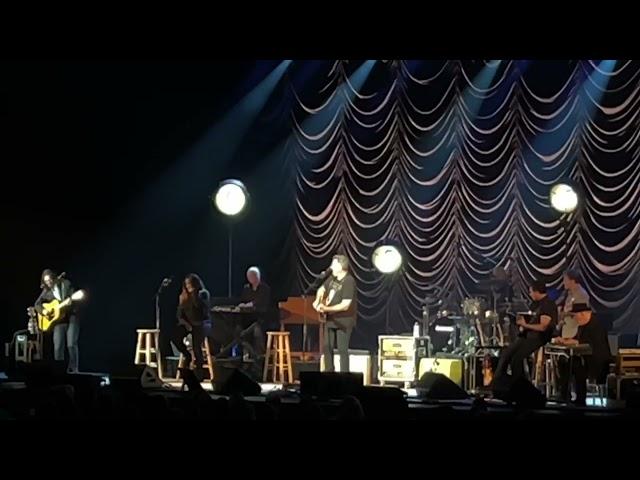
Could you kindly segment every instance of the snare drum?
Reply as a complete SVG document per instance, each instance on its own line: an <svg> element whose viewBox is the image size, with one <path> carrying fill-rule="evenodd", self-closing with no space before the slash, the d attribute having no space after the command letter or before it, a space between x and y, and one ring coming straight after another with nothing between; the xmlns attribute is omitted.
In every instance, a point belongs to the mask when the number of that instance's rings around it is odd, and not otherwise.
<svg viewBox="0 0 640 480"><path fill-rule="evenodd" d="M477 318L484 314L485 309L484 306L484 300L480 298L472 297L467 297L461 305L462 309L465 316Z"/></svg>

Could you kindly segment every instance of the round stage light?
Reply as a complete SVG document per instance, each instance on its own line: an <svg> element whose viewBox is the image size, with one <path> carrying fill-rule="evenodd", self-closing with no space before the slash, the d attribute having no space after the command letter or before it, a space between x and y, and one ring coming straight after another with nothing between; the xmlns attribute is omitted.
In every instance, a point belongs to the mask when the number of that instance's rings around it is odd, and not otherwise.
<svg viewBox="0 0 640 480"><path fill-rule="evenodd" d="M560 183L553 186L550 191L550 203L555 210L562 213L571 213L576 210L579 202L579 197L575 188L568 184L564 183Z"/></svg>
<svg viewBox="0 0 640 480"><path fill-rule="evenodd" d="M229 179L221 182L214 196L214 202L217 209L225 215L234 216L240 213L245 207L248 200L248 192L243 183L238 180Z"/></svg>
<svg viewBox="0 0 640 480"><path fill-rule="evenodd" d="M375 249L372 255L372 261L375 268L383 274L388 274L396 272L401 267L403 259L399 249L392 245L381 245Z"/></svg>

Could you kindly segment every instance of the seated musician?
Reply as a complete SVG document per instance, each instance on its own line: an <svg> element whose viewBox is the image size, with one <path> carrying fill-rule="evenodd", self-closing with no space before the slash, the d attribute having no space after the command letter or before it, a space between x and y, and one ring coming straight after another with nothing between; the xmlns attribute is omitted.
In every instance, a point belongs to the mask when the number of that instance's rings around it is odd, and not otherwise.
<svg viewBox="0 0 640 480"><path fill-rule="evenodd" d="M270 308L271 294L270 287L261 278L261 273L258 267L252 266L246 271L246 277L248 282L244 287L241 296L242 303L238 304L242 308L250 308L260 313L266 312Z"/></svg>
<svg viewBox="0 0 640 480"><path fill-rule="evenodd" d="M574 318L574 314L572 311L573 304L584 304L589 305L589 295L582 285L579 273L575 270L568 270L563 277L563 285L565 289L565 294L563 297L563 303L560 308L560 313L559 324L560 330L559 334L566 337L573 338L577 331L578 326Z"/></svg>
<svg viewBox="0 0 640 480"><path fill-rule="evenodd" d="M268 284L261 280L261 273L258 267L252 266L246 271L246 277L248 282L244 287L241 296L241 302L238 307L249 309L255 312L255 320L257 323L253 329L252 334L252 347L255 353L262 353L265 342L263 328L268 327L268 323L271 306L271 290Z"/></svg>
<svg viewBox="0 0 640 480"><path fill-rule="evenodd" d="M193 350L196 361L196 373L200 373L204 362L202 346L204 339L204 324L210 320L209 309L210 295L199 276L193 273L186 276L179 298L179 304L177 310L177 316L178 322L172 336L172 340L177 349L184 355L187 365L191 364L192 356L184 342L184 338L190 333L192 337Z"/></svg>
<svg viewBox="0 0 640 480"><path fill-rule="evenodd" d="M515 341L502 352L494 376L494 383L505 378L508 366L510 366L512 378L516 378L524 374L524 361L534 352L551 340L553 330L557 321L558 312L555 303L548 298L545 283L541 281L534 281L529 288L529 294L533 301L530 307L533 314L529 324L524 317L519 316L516 323L520 329L520 333Z"/></svg>
<svg viewBox="0 0 640 480"><path fill-rule="evenodd" d="M562 358L558 366L559 370L562 399L569 400L569 377L572 373L575 380L576 399L575 404L584 406L586 402L586 385L588 377L599 382L603 380L606 376L611 355L606 331L594 316L590 307L585 303L573 303L571 311L578 325L578 332L573 338L557 337L552 340L554 344L569 346L583 344L588 344L591 348L591 355L575 356L571 363L572 372L569 372L569 361Z"/></svg>

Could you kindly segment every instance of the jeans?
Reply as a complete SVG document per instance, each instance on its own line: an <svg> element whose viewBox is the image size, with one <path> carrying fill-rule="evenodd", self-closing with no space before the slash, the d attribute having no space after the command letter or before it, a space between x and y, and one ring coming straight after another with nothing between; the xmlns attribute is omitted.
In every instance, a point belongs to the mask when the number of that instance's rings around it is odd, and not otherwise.
<svg viewBox="0 0 640 480"><path fill-rule="evenodd" d="M324 340L323 351L324 355L325 371L330 372L335 371L334 360L334 348L337 347L340 360L340 372L349 372L349 342L353 326L353 322L345 322L345 328L338 328L329 322L323 324L324 332Z"/></svg>
<svg viewBox="0 0 640 480"><path fill-rule="evenodd" d="M513 379L524 375L524 361L534 352L547 343L546 338L535 332L529 332L526 338L518 337L515 342L502 352L493 378L497 378L507 373L507 366L511 366L511 372Z"/></svg>
<svg viewBox="0 0 640 480"><path fill-rule="evenodd" d="M53 331L54 357L56 361L65 361L65 344L69 354L68 370L71 372L77 372L79 367L79 355L78 342L80 325L77 316L73 315L69 318L69 323L62 323L54 326Z"/></svg>
<svg viewBox="0 0 640 480"><path fill-rule="evenodd" d="M579 356L574 356L570 363L565 357L558 360L558 369L561 400L567 403L571 400L571 394L570 383L572 374L575 382L576 400L577 404L586 404L587 388L587 380L588 376L586 367L583 363L583 359ZM570 373L570 364L572 371Z"/></svg>
<svg viewBox="0 0 640 480"><path fill-rule="evenodd" d="M178 351L180 351L185 357L188 363L191 361L191 353L183 341L186 336L191 333L193 345L193 351L196 361L196 369L200 369L204 363L203 352L204 330L202 325L192 326L192 329L190 333L185 326L181 325L177 325L174 329L173 334L171 339Z"/></svg>

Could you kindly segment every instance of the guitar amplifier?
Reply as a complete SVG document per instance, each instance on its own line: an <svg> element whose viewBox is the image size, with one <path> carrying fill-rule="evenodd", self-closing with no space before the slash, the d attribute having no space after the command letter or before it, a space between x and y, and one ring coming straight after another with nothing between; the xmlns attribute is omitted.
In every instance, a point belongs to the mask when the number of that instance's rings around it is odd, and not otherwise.
<svg viewBox="0 0 640 480"><path fill-rule="evenodd" d="M439 358L423 358L419 360L418 378L420 378L427 372L439 373L444 375L457 384L462 387L463 379L463 359Z"/></svg>

